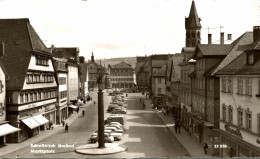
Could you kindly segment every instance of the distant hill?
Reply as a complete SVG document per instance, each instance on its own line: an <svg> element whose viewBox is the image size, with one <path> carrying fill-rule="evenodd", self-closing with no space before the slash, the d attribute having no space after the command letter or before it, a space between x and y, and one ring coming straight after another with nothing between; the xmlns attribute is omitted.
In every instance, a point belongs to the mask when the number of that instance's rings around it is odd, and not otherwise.
<svg viewBox="0 0 260 159"><path fill-rule="evenodd" d="M123 61L131 65L134 70L137 62L137 58L135 57L120 57L122 58L117 58L103 59L99 59L95 60L99 65L101 60L101 65L103 66L105 65L106 69L110 63L111 66L112 65L118 64L119 63Z"/></svg>

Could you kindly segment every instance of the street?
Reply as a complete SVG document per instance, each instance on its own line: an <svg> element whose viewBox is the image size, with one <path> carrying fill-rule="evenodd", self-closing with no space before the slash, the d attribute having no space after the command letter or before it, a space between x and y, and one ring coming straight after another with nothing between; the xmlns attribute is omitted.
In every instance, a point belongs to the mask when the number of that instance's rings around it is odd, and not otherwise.
<svg viewBox="0 0 260 159"><path fill-rule="evenodd" d="M51 158L55 157L64 158L91 158L96 157L103 158L101 157L110 158L118 158L157 157L182 157L188 154L185 151L168 129L156 115L151 107L147 105L144 109L142 105L145 98L141 93L129 93L124 103L128 104L126 118L126 132L123 136L122 141L115 141L128 147L128 151L116 154L95 156L91 155L85 155L79 154L74 151L75 148L81 145L87 144L90 136L98 127L97 107L92 104L88 107L86 109L85 117L79 117L69 128L69 133L62 131L38 143L35 143L36 146L44 144L48 147L41 148L33 147L29 145L19 150L1 157L13 158L17 155L22 158ZM111 100L111 96L109 96L104 92L104 110L106 110L108 105ZM97 92L91 92L90 94L93 98L92 102L97 100ZM49 153L40 153L35 150L50 150ZM105 119L111 114L105 113ZM138 101L142 97L142 102ZM37 152L35 154L31 151Z"/></svg>

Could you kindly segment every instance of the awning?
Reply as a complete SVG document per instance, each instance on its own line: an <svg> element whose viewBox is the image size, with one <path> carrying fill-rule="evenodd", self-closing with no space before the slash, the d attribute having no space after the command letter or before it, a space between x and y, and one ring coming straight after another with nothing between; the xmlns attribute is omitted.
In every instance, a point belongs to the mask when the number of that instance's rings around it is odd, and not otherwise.
<svg viewBox="0 0 260 159"><path fill-rule="evenodd" d="M79 108L77 107L79 106L71 105L68 107L75 109Z"/></svg>
<svg viewBox="0 0 260 159"><path fill-rule="evenodd" d="M40 115L33 116L34 121L35 120L41 125L45 124L49 122L49 120L48 120L40 114Z"/></svg>
<svg viewBox="0 0 260 159"><path fill-rule="evenodd" d="M209 122L204 122L204 126L209 127L213 127L215 125Z"/></svg>
<svg viewBox="0 0 260 159"><path fill-rule="evenodd" d="M21 121L31 129L33 129L40 126L40 123L39 123L34 119L31 117L29 118L28 118L21 120Z"/></svg>
<svg viewBox="0 0 260 159"><path fill-rule="evenodd" d="M21 129L14 127L7 123L6 124L0 125L0 136L2 136L16 132L21 130Z"/></svg>

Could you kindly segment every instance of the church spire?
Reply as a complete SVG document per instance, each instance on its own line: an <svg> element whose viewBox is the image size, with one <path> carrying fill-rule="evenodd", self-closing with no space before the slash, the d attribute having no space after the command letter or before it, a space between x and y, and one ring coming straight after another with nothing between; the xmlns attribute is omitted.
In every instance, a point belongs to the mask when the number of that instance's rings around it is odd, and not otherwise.
<svg viewBox="0 0 260 159"><path fill-rule="evenodd" d="M198 15L195 4L194 0L192 2L190 11L189 16L188 18L185 18L186 37L186 47L195 47L198 43L199 45L201 40L200 35L201 27L202 27L200 23L201 19L198 16Z"/></svg>
<svg viewBox="0 0 260 159"><path fill-rule="evenodd" d="M92 51L91 61L94 62L94 56Z"/></svg>

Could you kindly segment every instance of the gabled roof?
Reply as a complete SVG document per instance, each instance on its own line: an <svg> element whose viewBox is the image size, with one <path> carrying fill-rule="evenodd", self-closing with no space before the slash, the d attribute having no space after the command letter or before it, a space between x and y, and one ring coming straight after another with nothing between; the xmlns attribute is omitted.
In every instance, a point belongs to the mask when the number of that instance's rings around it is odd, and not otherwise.
<svg viewBox="0 0 260 159"><path fill-rule="evenodd" d="M152 68L160 68L164 65L165 65L167 60L155 60L153 61L152 62Z"/></svg>
<svg viewBox="0 0 260 159"><path fill-rule="evenodd" d="M131 65L123 61L115 65L111 66L112 68L121 69L132 69Z"/></svg>
<svg viewBox="0 0 260 159"><path fill-rule="evenodd" d="M40 38L31 25L28 18L23 19L0 19L0 41L3 41L5 45L4 54L0 59L3 64L5 69L7 72L10 79L7 83L7 90L21 90L23 86L25 79L26 73L28 69L29 63L31 58L32 52L36 52L42 55L51 56L51 54Z"/></svg>
<svg viewBox="0 0 260 159"><path fill-rule="evenodd" d="M253 32L245 32L244 34L237 39L231 44L232 46L232 48L229 53L224 59L219 66L212 74L218 74L221 72L217 73L217 72L221 70L231 63L231 62L243 53L246 49L250 48L250 47L253 42Z"/></svg>
<svg viewBox="0 0 260 159"><path fill-rule="evenodd" d="M227 55L230 50L232 46L233 45L227 45L211 44L201 44L197 45L197 46L193 55L192 58L195 58L195 60L198 53L199 52L204 56L223 56Z"/></svg>
<svg viewBox="0 0 260 159"><path fill-rule="evenodd" d="M166 67L166 65L163 65L163 67L155 73L156 74L152 76L156 77L165 77Z"/></svg>
<svg viewBox="0 0 260 159"><path fill-rule="evenodd" d="M76 59L78 52L79 54L79 49L76 47L58 47L60 48L56 48L55 47L54 52L58 52L56 53L60 55L62 54L65 56L62 56L67 58L68 56L71 60L73 57L76 61L78 59Z"/></svg>

